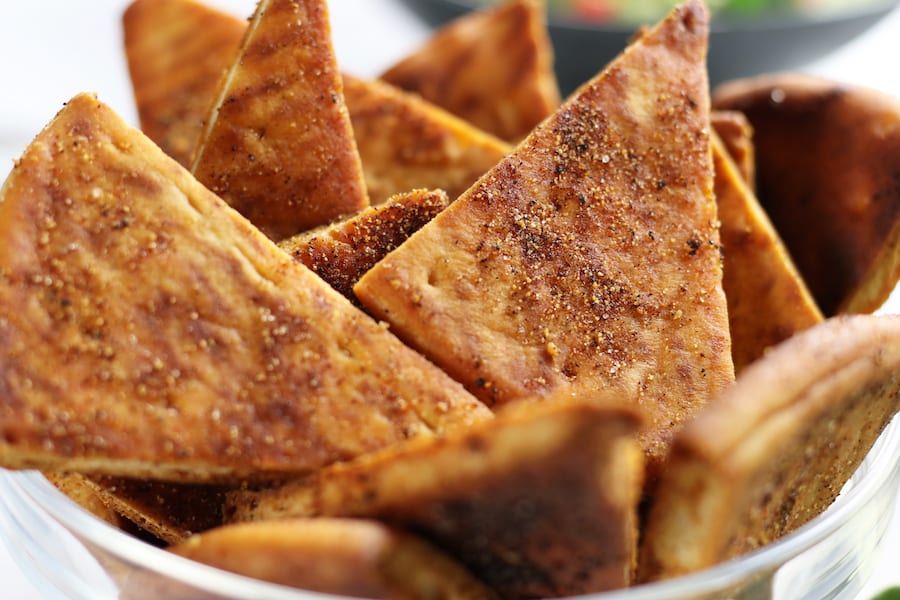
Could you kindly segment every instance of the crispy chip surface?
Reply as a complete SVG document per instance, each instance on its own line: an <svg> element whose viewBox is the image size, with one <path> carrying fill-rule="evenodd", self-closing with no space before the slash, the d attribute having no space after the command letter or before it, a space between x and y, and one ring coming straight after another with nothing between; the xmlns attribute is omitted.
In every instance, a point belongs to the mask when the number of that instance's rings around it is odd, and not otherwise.
<svg viewBox="0 0 900 600"><path fill-rule="evenodd" d="M235 57L246 28L246 22L192 0L135 0L124 13L123 22L125 50L142 130L169 155L185 166L189 166L218 84L226 69Z"/></svg>
<svg viewBox="0 0 900 600"><path fill-rule="evenodd" d="M661 579L700 569L759 548L808 522L830 505L900 407L900 317L875 317L866 315L831 319L786 341L741 374L735 386L713 402L677 435L642 540L641 579Z"/></svg>
<svg viewBox="0 0 900 600"><path fill-rule="evenodd" d="M190 481L259 477L268 472L301 472L422 434L468 424L490 416L489 411L445 375L365 316L306 268L297 264L144 137L90 95L75 97L30 146L3 187L0 215L0 459L5 467L33 467Z"/></svg>
<svg viewBox="0 0 900 600"><path fill-rule="evenodd" d="M262 0L249 26L237 58L221 82L210 119L201 139L192 169L198 179L276 241L366 207L369 203L332 46L328 10L324 0Z"/></svg>
<svg viewBox="0 0 900 600"><path fill-rule="evenodd" d="M741 112L722 110L713 110L710 115L711 123L715 132L723 142L728 155L734 163L745 184L751 191L755 191L755 149L753 143L753 132L752 127L746 117Z"/></svg>
<svg viewBox="0 0 900 600"><path fill-rule="evenodd" d="M508 141L519 141L557 107L561 99L553 68L553 52L546 26L545 3L537 0L510 0L497 6L469 13L446 25L432 36L421 48L383 73L381 79L396 86L416 93L480 128Z"/></svg>
<svg viewBox="0 0 900 600"><path fill-rule="evenodd" d="M844 312L872 312L885 301L900 277L900 157L900 101L874 91L798 74L777 74L733 82L719 87L715 94L715 107L739 110L752 122L757 153L757 193L823 312L828 315Z"/></svg>
<svg viewBox="0 0 900 600"><path fill-rule="evenodd" d="M643 409L652 421L644 440L651 458L663 457L673 429L733 380L712 183L705 56L708 16L700 2L687 2L658 27L647 33L453 204L365 275L353 289L366 308L484 401L495 406L519 400L571 394L581 400L600 390L615 392Z"/></svg>

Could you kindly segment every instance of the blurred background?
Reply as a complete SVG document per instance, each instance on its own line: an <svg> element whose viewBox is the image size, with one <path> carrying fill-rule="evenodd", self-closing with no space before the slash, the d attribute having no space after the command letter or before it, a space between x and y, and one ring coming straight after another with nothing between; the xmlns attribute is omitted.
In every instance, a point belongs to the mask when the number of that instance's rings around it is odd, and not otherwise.
<svg viewBox="0 0 900 600"><path fill-rule="evenodd" d="M138 124L122 47L121 16L129 0L4 0L0 12L0 178L5 179L14 159L69 98L82 91L94 92L128 121ZM718 9L711 41L710 62L713 81L770 70L789 68L877 88L900 98L900 78L896 63L900 55L900 11L895 0L709 0ZM343 69L358 76L375 76L423 42L434 25L477 3L460 0L330 0L336 53ZM563 88L567 91L600 69L623 47L640 22L651 22L672 3L668 0L551 0L551 34L556 45L557 68ZM900 554L900 518L895 517L883 564L861 598L870 598L890 583L900 585L897 558ZM39 598L14 565L15 547L5 552L0 539L0 581L5 582L0 597ZM239 16L250 16L256 0L207 0L209 4ZM900 300L896 293L886 310L900 313Z"/></svg>

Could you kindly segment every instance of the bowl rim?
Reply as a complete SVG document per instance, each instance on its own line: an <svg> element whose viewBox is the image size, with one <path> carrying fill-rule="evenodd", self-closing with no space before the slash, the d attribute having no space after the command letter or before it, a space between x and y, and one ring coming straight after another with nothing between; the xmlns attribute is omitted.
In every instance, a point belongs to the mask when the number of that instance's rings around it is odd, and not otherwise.
<svg viewBox="0 0 900 600"><path fill-rule="evenodd" d="M847 486L829 508L808 523L782 538L748 554L701 571L663 581L639 585L629 588L573 597L582 600L657 600L663 598L718 592L748 581L748 576L759 577L773 575L790 560L799 556L832 534L887 484L900 489L900 416L896 415L882 433ZM96 517L68 498L37 471L0 471L0 478L13 487L26 502L30 501L74 536L82 545L89 544L125 563L188 585L202 591L221 594L227 597L264 597L289 600L342 599L346 597L288 587L217 569L174 554L133 537Z"/></svg>

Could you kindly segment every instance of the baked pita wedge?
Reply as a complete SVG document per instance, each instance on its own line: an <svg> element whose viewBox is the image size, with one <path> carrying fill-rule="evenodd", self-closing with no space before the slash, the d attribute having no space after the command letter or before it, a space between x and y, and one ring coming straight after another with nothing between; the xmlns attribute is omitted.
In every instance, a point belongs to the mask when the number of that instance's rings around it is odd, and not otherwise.
<svg viewBox="0 0 900 600"><path fill-rule="evenodd" d="M697 418L678 433L644 531L641 556L641 580L660 579L694 571L749 552L803 525L830 505L892 417L900 410L900 317L864 316L834 318L786 341L742 373L734 387L704 409Z"/></svg>
<svg viewBox="0 0 900 600"><path fill-rule="evenodd" d="M187 482L230 481L302 472L420 435L461 427L491 417L490 412L428 361L414 353L302 265L296 263L138 131L131 128L94 97L80 94L40 133L15 166L0 194L0 465Z"/></svg>
<svg viewBox="0 0 900 600"><path fill-rule="evenodd" d="M141 129L168 154L184 166L188 166L221 78L235 57L246 28L246 22L192 0L134 0L123 15L124 43Z"/></svg>
<svg viewBox="0 0 900 600"><path fill-rule="evenodd" d="M448 600L496 599L497 595L475 579L462 567L428 543L410 534L374 521L320 518L316 519L298 519L229 525L190 538L169 551L196 561L258 579L313 591L361 598L399 600L426 598L440 598Z"/></svg>
<svg viewBox="0 0 900 600"><path fill-rule="evenodd" d="M352 288L359 278L387 254L437 215L450 203L447 194L441 190L414 190L404 194L398 194L382 205L369 207L357 214L329 225L305 232L279 242L278 246L318 275L336 290L356 304Z"/></svg>
<svg viewBox="0 0 900 600"><path fill-rule="evenodd" d="M553 68L553 51L546 25L546 6L542 0L509 0L498 5L464 15L441 28L419 49L383 73L381 79L400 88L420 94L424 98L499 138L513 142L519 141L559 105L560 95Z"/></svg>
<svg viewBox="0 0 900 600"><path fill-rule="evenodd" d="M117 528L121 528L125 523L125 519L121 514L110 507L103 499L101 492L93 482L83 475L76 473L60 473L48 472L43 475L58 489L80 506L102 520Z"/></svg>
<svg viewBox="0 0 900 600"><path fill-rule="evenodd" d="M267 235L277 241L369 206L362 170L342 92L342 84L332 48L328 10L324 0L260 0L237 57L221 81L207 126L202 134L192 168L196 178L249 219Z"/></svg>
<svg viewBox="0 0 900 600"><path fill-rule="evenodd" d="M261 520L300 516L337 516L378 518L426 533L504 597L555 597L623 587L630 583L634 565L637 530L637 505L640 500L644 467L640 446L635 435L639 420L634 410L608 405L555 405L547 403L511 407L491 423L439 439L414 441L319 471L308 478L261 492L238 492L231 496L232 520Z"/></svg>
<svg viewBox="0 0 900 600"><path fill-rule="evenodd" d="M362 163L370 198L375 205L395 194L418 188L443 188L452 200L461 194L512 149L508 144L415 95L379 81L369 81L345 75L343 80L345 97Z"/></svg>
<svg viewBox="0 0 900 600"><path fill-rule="evenodd" d="M823 317L773 226L744 180L719 137L713 133L713 155L716 172L715 186L724 259L723 284L727 301L734 367L737 373L764 354L767 349L822 321Z"/></svg>
<svg viewBox="0 0 900 600"><path fill-rule="evenodd" d="M872 312L883 304L900 278L900 187L897 183L897 166L900 162L900 101L878 92L799 74L779 74L731 82L715 90L715 107L742 111L752 123L757 154L757 194L825 315Z"/></svg>
<svg viewBox="0 0 900 600"><path fill-rule="evenodd" d="M691 1L674 11L663 23L645 34L454 203L361 278L353 290L368 311L491 406L570 394L581 401L600 390L615 394L644 410L650 423L643 437L646 450L654 463L664 456L673 430L733 380L713 185L705 59L708 19L703 3Z"/></svg>
<svg viewBox="0 0 900 600"><path fill-rule="evenodd" d="M710 117L713 129L724 145L728 155L734 163L745 184L751 191L755 191L755 149L753 143L753 132L752 127L746 117L742 113L735 111L713 110Z"/></svg>

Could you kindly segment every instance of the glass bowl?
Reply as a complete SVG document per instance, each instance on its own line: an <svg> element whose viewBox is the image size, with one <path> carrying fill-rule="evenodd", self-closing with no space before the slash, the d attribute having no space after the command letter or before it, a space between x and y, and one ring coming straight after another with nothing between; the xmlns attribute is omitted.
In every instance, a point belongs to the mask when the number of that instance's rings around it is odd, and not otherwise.
<svg viewBox="0 0 900 600"><path fill-rule="evenodd" d="M215 569L183 558L142 541L99 520L63 495L38 472L0 471L0 538L8 542L11 556L43 597L148 599L155 598L262 598L303 600L338 597L274 585ZM886 429L832 506L811 522L791 534L751 554L704 571L663 582L581 597L585 600L804 599L855 598L871 574L900 493L900 415Z"/></svg>

